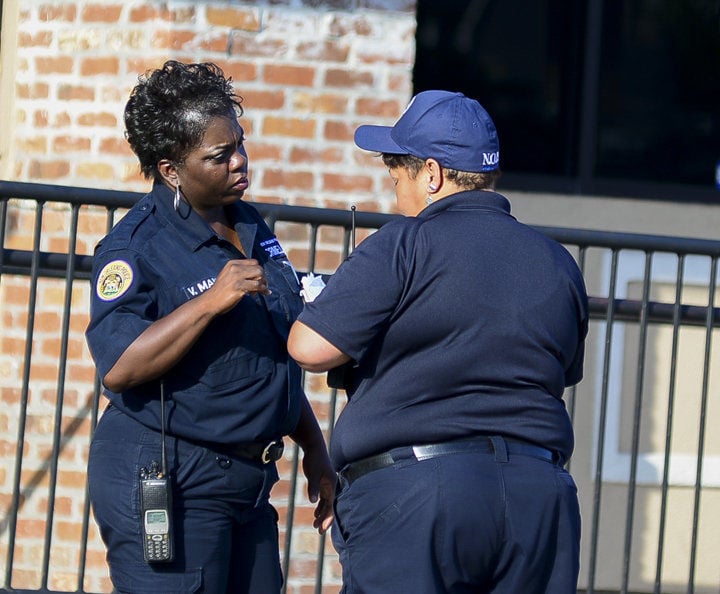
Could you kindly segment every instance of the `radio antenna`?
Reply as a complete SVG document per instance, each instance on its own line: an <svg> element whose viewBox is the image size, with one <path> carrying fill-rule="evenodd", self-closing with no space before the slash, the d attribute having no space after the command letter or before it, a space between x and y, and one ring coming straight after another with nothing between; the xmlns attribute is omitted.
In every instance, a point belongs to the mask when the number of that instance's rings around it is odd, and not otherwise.
<svg viewBox="0 0 720 594"><path fill-rule="evenodd" d="M355 218L356 210L356 206L352 204L351 209L351 251L354 251L356 244L356 222Z"/></svg>

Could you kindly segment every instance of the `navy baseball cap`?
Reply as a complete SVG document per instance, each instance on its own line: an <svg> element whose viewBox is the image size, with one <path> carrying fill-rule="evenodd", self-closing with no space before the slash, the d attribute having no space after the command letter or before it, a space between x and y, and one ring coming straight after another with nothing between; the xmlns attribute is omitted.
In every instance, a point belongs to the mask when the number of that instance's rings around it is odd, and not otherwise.
<svg viewBox="0 0 720 594"><path fill-rule="evenodd" d="M380 153L409 154L422 159L435 158L443 167L468 172L486 172L498 169L500 160L498 135L492 119L480 103L460 93L437 90L428 90L415 95L395 125L391 127L367 125L360 126L355 132L354 139L357 146L363 149Z"/></svg>

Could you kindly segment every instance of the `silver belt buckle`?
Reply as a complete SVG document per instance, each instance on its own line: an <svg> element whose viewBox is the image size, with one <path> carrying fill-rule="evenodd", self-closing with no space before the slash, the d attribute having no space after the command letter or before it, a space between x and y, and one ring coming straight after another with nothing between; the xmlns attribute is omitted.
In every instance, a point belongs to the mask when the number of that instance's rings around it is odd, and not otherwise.
<svg viewBox="0 0 720 594"><path fill-rule="evenodd" d="M263 464L267 464L279 460L283 453L284 449L284 444L283 440L273 440L265 447L261 455L261 460Z"/></svg>

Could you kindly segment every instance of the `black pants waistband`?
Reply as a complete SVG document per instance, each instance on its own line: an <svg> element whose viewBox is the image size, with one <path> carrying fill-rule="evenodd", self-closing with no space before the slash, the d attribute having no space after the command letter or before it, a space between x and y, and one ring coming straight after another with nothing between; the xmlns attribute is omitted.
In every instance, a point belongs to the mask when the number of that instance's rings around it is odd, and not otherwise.
<svg viewBox="0 0 720 594"><path fill-rule="evenodd" d="M356 480L367 473L387 467L403 460L424 460L451 454L474 452L487 453L498 453L498 446L504 449L504 455L523 455L535 457L557 465L564 465L564 459L562 455L545 448L527 442L495 436L480 436L471 439L452 441L440 443L401 447L348 464L338 473L341 481L348 486Z"/></svg>
<svg viewBox="0 0 720 594"><path fill-rule="evenodd" d="M219 454L229 456L249 459L266 464L271 462L275 462L281 458L284 450L284 443L282 438L278 438L267 442L250 442L238 444L219 444L204 442L192 441L194 443Z"/></svg>

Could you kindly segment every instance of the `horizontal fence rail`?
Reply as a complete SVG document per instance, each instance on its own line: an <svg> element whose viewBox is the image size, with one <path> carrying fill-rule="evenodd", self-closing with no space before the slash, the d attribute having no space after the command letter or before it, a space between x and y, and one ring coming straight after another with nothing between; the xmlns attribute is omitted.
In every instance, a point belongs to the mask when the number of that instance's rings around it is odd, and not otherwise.
<svg viewBox="0 0 720 594"><path fill-rule="evenodd" d="M577 429L576 453L570 465L578 483L583 515L581 593L720 592L720 568L706 524L720 525L720 442L710 427L720 419L718 387L720 364L712 348L720 318L716 304L719 241L537 226L537 230L565 245L578 261L588 285L591 320L585 379L564 398ZM76 305L87 295L93 246L140 197L141 193L0 181L0 305L4 318L1 369L11 369L1 383L3 408L14 412L4 422L10 429L2 438L6 475L0 477L0 554L0 592L107 592L109 581L97 576L97 541L86 496L70 502L61 493L70 474L65 464L70 446L78 444L78 476L99 414L101 388L97 379L77 381L74 375L78 310L87 312L88 304ZM333 270L318 270L320 253L336 252L339 263L355 244L355 230L370 233L399 215L259 203L253 203L282 241L302 253L306 264L299 269L331 275ZM316 554L298 553L302 529L295 495L300 502L299 453L295 447L287 461L287 505L281 513L285 591L292 593L307 585L307 577L296 576L293 568L306 562L314 567L314 587L317 594L338 583L337 560L324 537L318 537ZM324 389L305 377L314 403L327 409L327 436L343 403L335 390ZM33 377L45 364L45 339L49 318L58 326L55 379L39 382ZM75 547L67 547L71 562L59 572L62 530L74 531ZM31 522L23 516L28 503L41 493L42 517ZM28 531L36 530L35 571L28 569ZM46 427L45 439L39 447L35 442L35 425ZM59 295L48 312L44 304L49 295ZM40 464L32 458L37 447L45 453ZM325 228L340 231L331 239L322 236ZM676 555L678 537L688 546ZM35 412L52 409L52 419ZM90 395L86 401L77 395L85 390ZM677 516L684 514L684 524L678 525Z"/></svg>

